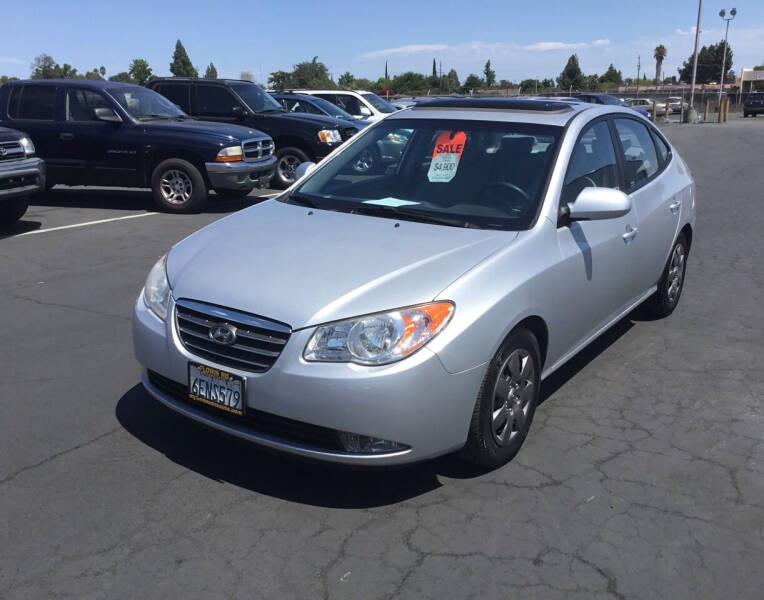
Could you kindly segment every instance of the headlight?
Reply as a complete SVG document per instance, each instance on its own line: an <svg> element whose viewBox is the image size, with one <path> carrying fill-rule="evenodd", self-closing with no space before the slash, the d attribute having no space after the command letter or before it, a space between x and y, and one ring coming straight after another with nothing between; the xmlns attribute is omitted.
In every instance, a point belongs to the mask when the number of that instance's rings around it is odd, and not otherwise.
<svg viewBox="0 0 764 600"><path fill-rule="evenodd" d="M408 308L365 316L332 323L318 327L305 348L304 357L306 361L349 362L366 365L379 365L388 364L402 359L410 355L430 341L447 325L455 309L453 302L436 302Z"/></svg>
<svg viewBox="0 0 764 600"><path fill-rule="evenodd" d="M168 308L170 293L170 288L166 273L166 266L167 254L164 254L152 268L148 275L145 283L143 297L145 305L161 319L165 320Z"/></svg>
<svg viewBox="0 0 764 600"><path fill-rule="evenodd" d="M339 131L335 130L322 130L318 132L319 140L324 143L338 143L342 141Z"/></svg>
<svg viewBox="0 0 764 600"><path fill-rule="evenodd" d="M216 160L218 162L237 162L243 160L243 150L241 144L236 146L231 146L221 149L217 155Z"/></svg>
<svg viewBox="0 0 764 600"><path fill-rule="evenodd" d="M26 156L30 156L34 155L36 151L33 143L29 138L23 137L19 141L24 151Z"/></svg>

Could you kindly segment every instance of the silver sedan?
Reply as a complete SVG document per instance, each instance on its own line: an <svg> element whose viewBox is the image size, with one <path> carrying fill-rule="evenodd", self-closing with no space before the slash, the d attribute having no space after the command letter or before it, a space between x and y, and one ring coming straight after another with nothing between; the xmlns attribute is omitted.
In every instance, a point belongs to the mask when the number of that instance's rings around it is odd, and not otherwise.
<svg viewBox="0 0 764 600"><path fill-rule="evenodd" d="M354 137L318 166L300 168L304 177L280 196L224 218L178 243L155 264L135 305L134 342L145 388L159 401L187 417L246 440L299 455L343 463L381 466L416 461L455 451L481 467L496 468L516 455L529 431L543 380L634 308L644 303L657 317L671 314L680 299L694 231L696 194L690 172L678 153L655 127L628 108L549 100L439 99L397 112ZM405 145L394 162L360 174L352 167L359 156L392 134Z"/></svg>

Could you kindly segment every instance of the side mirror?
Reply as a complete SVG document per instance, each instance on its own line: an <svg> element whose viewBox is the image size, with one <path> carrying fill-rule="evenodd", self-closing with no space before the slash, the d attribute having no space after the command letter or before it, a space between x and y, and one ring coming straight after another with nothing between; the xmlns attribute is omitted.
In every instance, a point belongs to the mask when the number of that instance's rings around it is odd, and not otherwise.
<svg viewBox="0 0 764 600"><path fill-rule="evenodd" d="M240 121L245 119L249 116L249 112L241 106L234 106L232 109L232 113L235 118Z"/></svg>
<svg viewBox="0 0 764 600"><path fill-rule="evenodd" d="M372 116L372 113L370 109L369 109L365 106L361 106L360 108L360 112L361 116L365 117L369 117Z"/></svg>
<svg viewBox="0 0 764 600"><path fill-rule="evenodd" d="M597 220L617 218L629 213L631 209L631 200L629 196L619 190L602 187L586 187L579 194L574 202L567 204L569 220Z"/></svg>
<svg viewBox="0 0 764 600"><path fill-rule="evenodd" d="M310 161L306 161L301 163L296 167L295 172L295 181L300 180L311 172L316 168L316 164Z"/></svg>
<svg viewBox="0 0 764 600"><path fill-rule="evenodd" d="M112 108L104 107L100 107L93 110L94 118L97 120L106 122L121 123L122 119Z"/></svg>

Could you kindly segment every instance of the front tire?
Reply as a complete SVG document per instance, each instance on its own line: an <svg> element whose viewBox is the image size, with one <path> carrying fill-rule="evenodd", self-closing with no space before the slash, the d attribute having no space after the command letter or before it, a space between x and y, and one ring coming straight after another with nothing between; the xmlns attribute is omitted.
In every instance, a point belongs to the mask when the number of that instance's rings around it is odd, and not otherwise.
<svg viewBox="0 0 764 600"><path fill-rule="evenodd" d="M646 302L646 306L651 314L659 319L669 316L674 310L678 304L684 284L689 246L686 236L682 233L678 237L672 249L658 284L658 288L655 294Z"/></svg>
<svg viewBox="0 0 764 600"><path fill-rule="evenodd" d="M19 220L25 213L29 205L29 197L20 197L1 203L0 204L0 226L7 226L12 224Z"/></svg>
<svg viewBox="0 0 764 600"><path fill-rule="evenodd" d="M194 212L202 208L206 202L208 194L207 186L199 170L191 163L181 159L168 159L160 163L153 172L151 181L153 197L157 205L167 212L180 213Z"/></svg>
<svg viewBox="0 0 764 600"><path fill-rule="evenodd" d="M292 147L286 147L277 151L277 162L273 182L277 188L284 189L292 185L295 181L295 170L300 163L309 161L310 159L303 151L298 148Z"/></svg>
<svg viewBox="0 0 764 600"><path fill-rule="evenodd" d="M490 363L483 381L474 409L467 442L460 452L461 457L468 462L485 469L495 469L507 463L517 454L525 439L532 423L539 397L541 362L538 341L530 331L521 328L511 332Z"/></svg>

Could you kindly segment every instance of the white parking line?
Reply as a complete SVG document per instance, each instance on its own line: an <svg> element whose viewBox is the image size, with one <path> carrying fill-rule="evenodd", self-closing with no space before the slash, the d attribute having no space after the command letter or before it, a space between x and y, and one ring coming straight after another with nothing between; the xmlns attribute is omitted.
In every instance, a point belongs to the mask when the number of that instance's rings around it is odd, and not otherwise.
<svg viewBox="0 0 764 600"><path fill-rule="evenodd" d="M62 226L48 228L35 230L19 234L16 237L39 234L44 233L88 226L122 220L139 218L160 214L156 212L149 212L145 213L135 214L130 215L99 220Z"/></svg>

